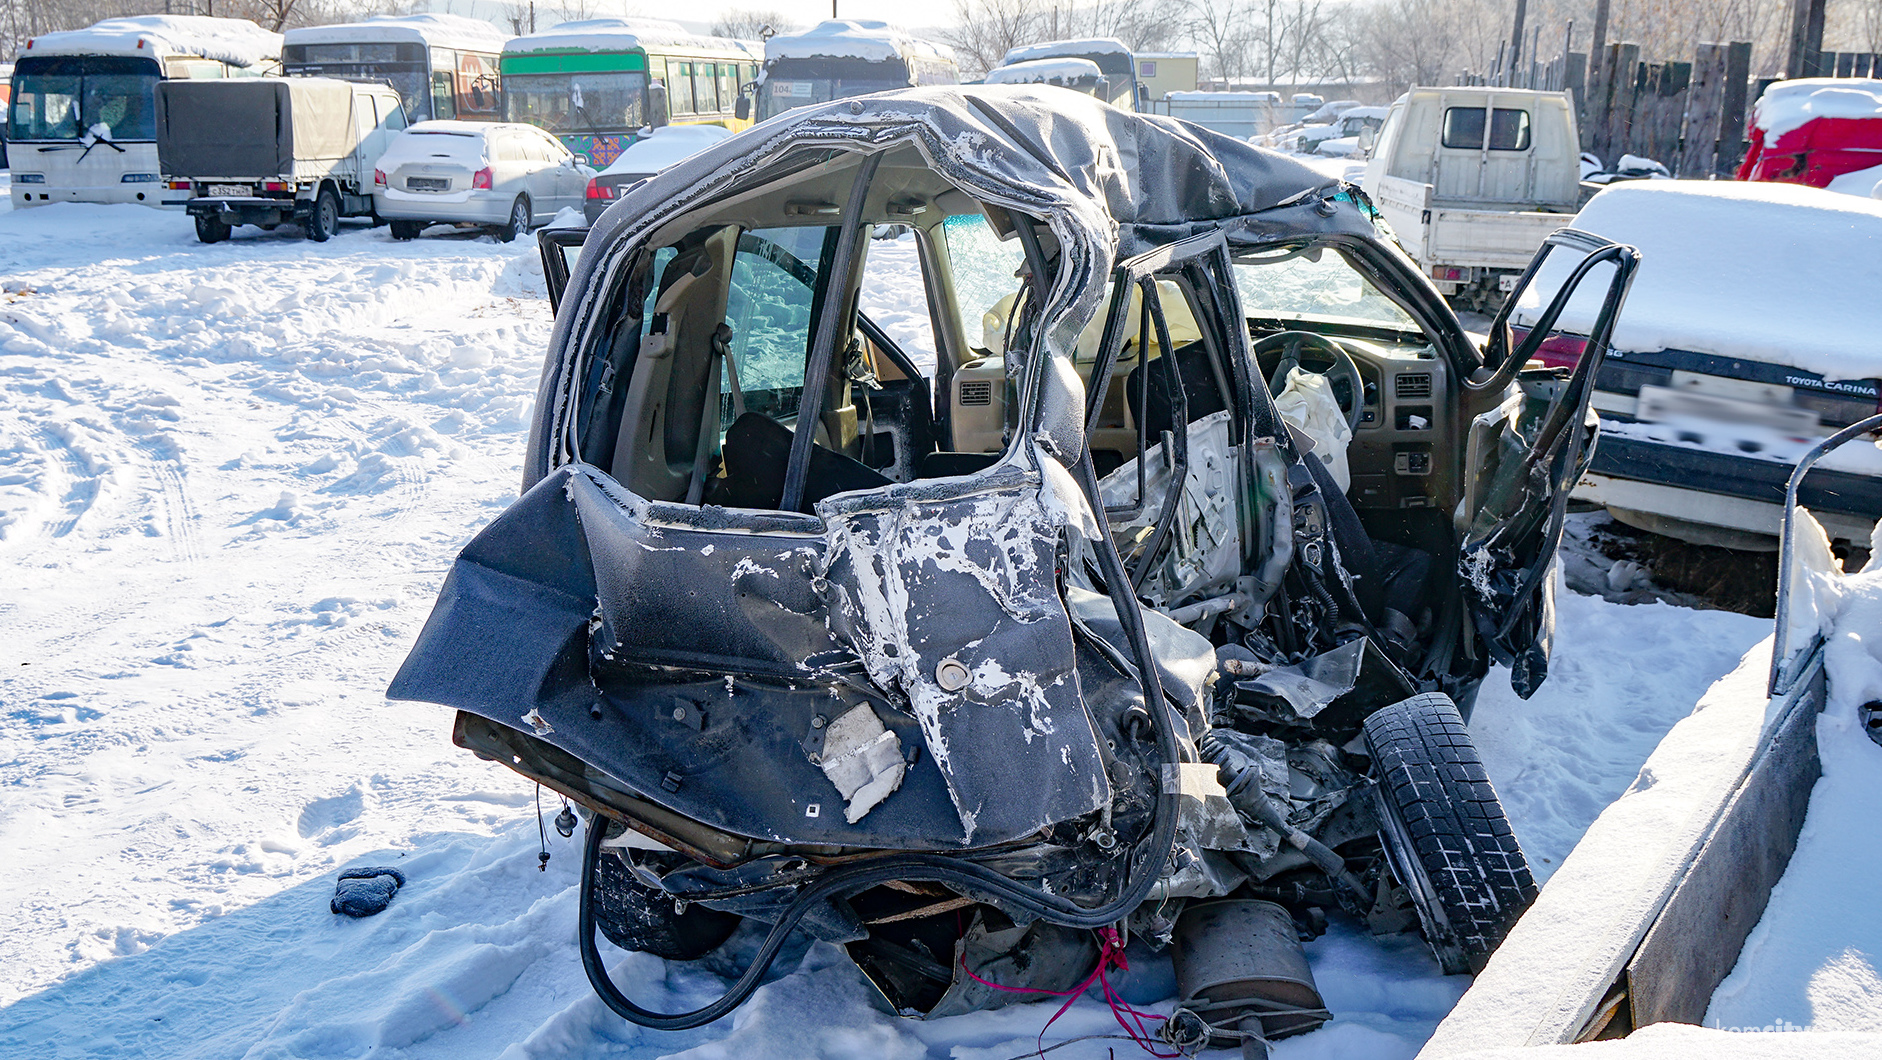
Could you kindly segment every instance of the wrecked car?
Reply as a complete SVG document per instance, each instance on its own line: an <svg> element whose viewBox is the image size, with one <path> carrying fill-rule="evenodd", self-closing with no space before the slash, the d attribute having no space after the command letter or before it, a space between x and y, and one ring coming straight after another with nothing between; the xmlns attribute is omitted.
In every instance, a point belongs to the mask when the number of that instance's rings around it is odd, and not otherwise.
<svg viewBox="0 0 1882 1060"><path fill-rule="evenodd" d="M1588 385L1635 263L1631 249L1594 240L1550 243L1605 278L1607 314L1574 370L1532 369L1503 322L1480 351L1355 190L1274 153L1167 118L1138 116L1060 91L993 86L907 90L801 109L713 146L627 192L590 231L541 235L556 317L518 500L464 549L390 695L456 707L455 742L559 792L589 812L578 943L591 981L611 1009L639 1025L678 1030L720 1018L748 998L793 930L843 946L893 1013L932 1018L1078 988L1128 947L1173 948L1183 1009L1164 1029L1170 1041L1256 1044L1327 1019L1299 944L1334 916L1359 917L1381 933L1420 929L1447 972L1478 968L1533 896L1535 884L1463 726L1481 679L1498 661L1526 697L1547 676L1553 558L1569 493L1595 440ZM652 1012L616 989L595 939L681 961L709 954L745 920L768 926L753 962L718 1001L689 1013ZM857 309L867 259L888 225L913 232L936 348L928 370Z"/></svg>

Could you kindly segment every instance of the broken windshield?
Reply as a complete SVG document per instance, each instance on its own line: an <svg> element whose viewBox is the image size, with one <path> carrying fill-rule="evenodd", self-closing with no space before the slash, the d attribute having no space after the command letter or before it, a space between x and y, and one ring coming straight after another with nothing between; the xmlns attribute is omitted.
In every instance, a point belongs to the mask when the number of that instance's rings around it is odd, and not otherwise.
<svg viewBox="0 0 1882 1060"><path fill-rule="evenodd" d="M1389 326L1395 330L1415 332L1421 330L1410 314L1352 266L1341 254L1326 247L1294 246L1240 256L1235 259L1235 278L1246 316L1288 320L1307 319Z"/></svg>

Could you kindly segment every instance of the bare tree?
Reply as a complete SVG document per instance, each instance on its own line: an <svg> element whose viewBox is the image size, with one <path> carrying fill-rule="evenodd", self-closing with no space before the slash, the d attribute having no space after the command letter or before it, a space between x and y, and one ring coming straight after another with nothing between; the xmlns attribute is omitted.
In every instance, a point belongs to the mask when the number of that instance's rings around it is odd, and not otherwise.
<svg viewBox="0 0 1882 1060"><path fill-rule="evenodd" d="M771 9L755 9L735 8L725 10L711 23L709 31L712 35L747 40L758 40L773 33L789 33L799 28L799 24L780 11Z"/></svg>
<svg viewBox="0 0 1882 1060"><path fill-rule="evenodd" d="M956 25L942 30L937 36L955 49L965 74L975 77L998 65L1013 47L1047 41L1112 36L1132 48L1146 50L1178 40L1182 36L1184 19L1181 6L1162 0L1094 0L1082 5L1050 0L955 0Z"/></svg>

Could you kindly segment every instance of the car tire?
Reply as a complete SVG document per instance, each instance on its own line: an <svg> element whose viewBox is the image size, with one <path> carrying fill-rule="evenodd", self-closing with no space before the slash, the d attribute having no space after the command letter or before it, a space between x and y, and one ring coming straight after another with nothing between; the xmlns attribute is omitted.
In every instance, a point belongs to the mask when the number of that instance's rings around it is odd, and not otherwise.
<svg viewBox="0 0 1882 1060"><path fill-rule="evenodd" d="M1364 741L1373 761L1383 846L1395 877L1410 894L1426 939L1446 974L1478 973L1538 893L1536 884L1461 716L1449 696L1429 692L1379 710L1365 721Z"/></svg>
<svg viewBox="0 0 1882 1060"><path fill-rule="evenodd" d="M340 213L339 195L330 187L322 187L317 195L311 212L305 224L307 237L316 242L326 242L338 234Z"/></svg>
<svg viewBox="0 0 1882 1060"><path fill-rule="evenodd" d="M423 222L408 220L390 220L389 225L391 238L396 241L406 241L414 239L419 236L425 226Z"/></svg>
<svg viewBox="0 0 1882 1060"><path fill-rule="evenodd" d="M595 868L593 897L596 925L607 939L624 950L650 953L668 960L692 961L704 956L722 945L738 926L742 917L692 904L680 913L671 897L648 886L635 877L615 849L603 847L599 852Z"/></svg>
<svg viewBox="0 0 1882 1060"><path fill-rule="evenodd" d="M513 202L509 217L506 223L496 228L493 233L500 242L511 242L528 232L532 218L531 205L527 196L519 195Z"/></svg>
<svg viewBox="0 0 1882 1060"><path fill-rule="evenodd" d="M212 244L227 240L231 232L231 226L215 216L196 214L194 218L196 234L201 243Z"/></svg>

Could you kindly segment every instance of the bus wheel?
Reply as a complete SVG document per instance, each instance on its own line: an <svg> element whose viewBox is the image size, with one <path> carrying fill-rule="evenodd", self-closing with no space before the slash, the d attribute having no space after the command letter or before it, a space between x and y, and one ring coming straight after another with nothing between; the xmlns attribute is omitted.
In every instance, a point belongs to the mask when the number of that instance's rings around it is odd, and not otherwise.
<svg viewBox="0 0 1882 1060"><path fill-rule="evenodd" d="M211 244L223 241L229 238L232 227L219 218L211 215L197 214L194 218L196 233L202 243Z"/></svg>

